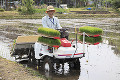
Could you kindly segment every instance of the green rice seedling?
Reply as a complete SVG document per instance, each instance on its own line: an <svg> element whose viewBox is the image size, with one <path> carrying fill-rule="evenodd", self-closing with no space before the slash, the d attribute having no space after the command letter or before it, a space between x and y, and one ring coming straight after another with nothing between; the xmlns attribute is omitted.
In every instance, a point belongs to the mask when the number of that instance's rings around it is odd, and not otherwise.
<svg viewBox="0 0 120 80"><path fill-rule="evenodd" d="M80 27L79 30L80 32L84 32L92 35L97 35L97 34L101 35L103 32L103 30L99 28L88 26L83 26L85 27Z"/></svg>
<svg viewBox="0 0 120 80"><path fill-rule="evenodd" d="M57 45L61 46L59 45L61 45L61 41L59 39L55 39L46 37L39 37L38 40L38 42L44 43L50 46Z"/></svg>
<svg viewBox="0 0 120 80"><path fill-rule="evenodd" d="M92 43L93 44L98 42L102 42L102 37L101 36L95 37L91 37L85 36L85 42ZM79 37L80 41L83 41L83 36L82 35Z"/></svg>
<svg viewBox="0 0 120 80"><path fill-rule="evenodd" d="M60 36L60 32L56 30L48 28L47 28L42 27L38 28L38 33L42 34L47 36L58 37Z"/></svg>

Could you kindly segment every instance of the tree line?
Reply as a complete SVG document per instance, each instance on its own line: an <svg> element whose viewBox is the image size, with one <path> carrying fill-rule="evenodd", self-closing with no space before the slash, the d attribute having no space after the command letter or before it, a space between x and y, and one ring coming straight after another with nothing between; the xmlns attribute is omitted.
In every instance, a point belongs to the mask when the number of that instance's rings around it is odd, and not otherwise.
<svg viewBox="0 0 120 80"><path fill-rule="evenodd" d="M120 5L120 0L70 0L74 2L73 8L74 7L87 7L91 6L87 3L90 1L92 1L92 5L91 3L92 6L90 7L96 7L96 9L100 7L107 7L105 8L109 7L113 7L116 11L119 11ZM33 4L34 6L34 0L22 0L22 3L21 7L22 7L21 11L25 12L23 13L34 14L34 9ZM62 0L57 0L58 2L62 2Z"/></svg>

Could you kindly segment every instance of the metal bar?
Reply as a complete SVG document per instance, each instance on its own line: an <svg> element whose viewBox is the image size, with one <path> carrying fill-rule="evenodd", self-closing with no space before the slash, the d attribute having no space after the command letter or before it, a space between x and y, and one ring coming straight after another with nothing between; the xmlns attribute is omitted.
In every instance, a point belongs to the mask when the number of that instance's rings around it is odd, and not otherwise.
<svg viewBox="0 0 120 80"><path fill-rule="evenodd" d="M83 32L83 53L85 53L85 32Z"/></svg>

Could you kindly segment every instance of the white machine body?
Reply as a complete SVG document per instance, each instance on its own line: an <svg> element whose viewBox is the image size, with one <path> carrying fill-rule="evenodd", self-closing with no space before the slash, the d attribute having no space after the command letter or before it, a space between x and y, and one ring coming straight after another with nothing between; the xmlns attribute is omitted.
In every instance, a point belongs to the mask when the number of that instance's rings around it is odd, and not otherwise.
<svg viewBox="0 0 120 80"><path fill-rule="evenodd" d="M36 59L41 59L45 56L48 56L53 57L54 55L54 58L60 59L73 58L80 58L84 57L84 53L81 52L77 49L79 48L75 48L71 46L72 47L64 47L60 46L59 48L54 48L53 46L53 53L50 53L48 49L48 45L45 45L41 43L37 42L36 42L34 46L35 56Z"/></svg>

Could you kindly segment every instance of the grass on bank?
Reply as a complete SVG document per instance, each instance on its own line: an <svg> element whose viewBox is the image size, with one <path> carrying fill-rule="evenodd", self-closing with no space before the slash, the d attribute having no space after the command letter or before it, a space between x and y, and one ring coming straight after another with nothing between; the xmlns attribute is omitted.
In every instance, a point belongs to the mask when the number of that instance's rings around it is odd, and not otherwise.
<svg viewBox="0 0 120 80"><path fill-rule="evenodd" d="M57 13L54 15L60 19L73 19L86 18L113 18L118 17L116 18L120 17L120 15L118 14L59 14ZM16 11L6 11L4 12L0 12L0 19L43 19L41 18L47 14L36 14L38 13L31 15L22 15L20 14Z"/></svg>
<svg viewBox="0 0 120 80"><path fill-rule="evenodd" d="M41 74L37 71L29 67L26 67L21 64L17 63L18 62L11 61L1 57L0 55L0 60L4 62L9 63L9 66L14 65L17 67L13 67L14 69L15 70L11 69L10 71L16 72L14 73L21 71L19 70L24 70L24 72L27 72L23 74L25 74L29 73L30 75L36 77L41 78L41 80L50 80L50 79L45 77L45 76ZM7 67L6 66L6 68L7 68ZM19 74L19 73L18 72L18 74ZM21 76L21 75L20 74L20 76Z"/></svg>
<svg viewBox="0 0 120 80"><path fill-rule="evenodd" d="M113 9L111 8L107 8L107 12L108 11L112 12L109 14L77 14L73 12L69 12L72 11L94 11L94 7L93 9L91 6L92 10L87 10L86 8L88 7L84 7L82 8L71 8L65 9L59 8L55 8L56 12L55 16L56 16L60 19L72 19L87 18L104 18L102 17L107 18L116 17L120 17L120 15L115 13ZM36 7L35 12L35 14L29 15L25 15L24 13L24 15L19 12L16 10L12 11L8 11L0 12L0 19L40 19L44 16L46 15L46 8L38 9ZM102 10L106 11L105 7L104 9L101 10L104 11ZM66 14L61 14L63 13L68 13Z"/></svg>

